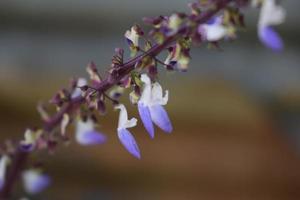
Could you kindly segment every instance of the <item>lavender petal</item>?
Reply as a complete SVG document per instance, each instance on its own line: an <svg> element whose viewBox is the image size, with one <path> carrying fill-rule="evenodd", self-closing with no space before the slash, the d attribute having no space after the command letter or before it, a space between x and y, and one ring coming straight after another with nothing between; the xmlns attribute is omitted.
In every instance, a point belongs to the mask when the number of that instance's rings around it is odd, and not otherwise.
<svg viewBox="0 0 300 200"><path fill-rule="evenodd" d="M130 153L137 158L140 159L141 157L139 148L133 136L128 130L123 128L124 129L118 129L118 135L119 139L123 145L127 150Z"/></svg>
<svg viewBox="0 0 300 200"><path fill-rule="evenodd" d="M152 105L154 106L150 106L149 108L151 116L153 122L164 131L167 133L171 133L173 129L173 128L167 113L163 106L159 105Z"/></svg>
<svg viewBox="0 0 300 200"><path fill-rule="evenodd" d="M154 128L151 118L150 112L148 107L143 105L143 103L138 103L138 108L139 114L145 128L149 134L151 138L154 138Z"/></svg>
<svg viewBox="0 0 300 200"><path fill-rule="evenodd" d="M93 145L102 144L106 141L107 137L104 134L94 130L89 130L91 131L88 131L78 134L76 137L77 142L82 145Z"/></svg>
<svg viewBox="0 0 300 200"><path fill-rule="evenodd" d="M37 172L29 171L24 173L24 187L27 193L34 194L42 192L45 189L50 185L51 181L50 177L48 175L42 174L38 174Z"/></svg>
<svg viewBox="0 0 300 200"><path fill-rule="evenodd" d="M280 36L272 27L268 26L267 26L259 29L259 37L261 41L266 47L270 48L275 51L279 51L283 49L284 45L282 40Z"/></svg>

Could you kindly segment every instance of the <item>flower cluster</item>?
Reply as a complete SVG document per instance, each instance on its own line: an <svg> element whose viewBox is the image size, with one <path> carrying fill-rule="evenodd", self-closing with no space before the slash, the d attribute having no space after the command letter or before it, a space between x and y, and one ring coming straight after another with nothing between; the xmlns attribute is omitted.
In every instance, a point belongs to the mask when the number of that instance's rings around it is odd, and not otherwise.
<svg viewBox="0 0 300 200"><path fill-rule="evenodd" d="M285 13L282 7L276 4L275 0L217 0L202 0L189 4L190 13L175 13L169 16L150 17L144 18L144 22L150 26L150 30L147 34L139 25L135 25L123 34L129 46L130 52L130 60L124 61L125 50L116 47L110 67L106 74L102 77L98 71L96 65L92 62L86 67L89 75L89 80L82 78L75 78L70 81L69 87L60 89L50 100L48 104L41 104L37 107L44 125L43 128L27 129L24 134L24 139L16 143L12 142L8 143L1 148L0 169L0 196L7 199L10 194L14 183L18 176L22 177L24 188L27 193L34 194L43 190L50 184L51 180L35 163L24 164L27 157L32 154L45 150L53 153L59 143L69 143L72 137L69 132L72 124L75 129L74 140L82 146L103 144L107 139L106 135L99 131L99 115L106 115L107 102L111 102L116 109L120 110L118 126L116 126L116 134L121 143L130 154L139 159L141 158L140 150L134 137L128 129L136 126L138 120L134 118L128 119L128 113L124 104L119 101L125 90L129 90L129 101L136 106L142 123L151 138L155 135L154 124L166 133L171 133L174 128L164 107L167 103L169 98L169 91L164 91L158 81L159 67L168 71L186 71L191 58L190 51L192 45L206 45L218 48L221 41L226 41L236 39L238 30L245 27L244 17L241 11L245 6L261 7L260 15L258 23L258 37L264 45L276 51L283 49L283 43L280 37L272 27L284 21ZM157 56L163 51L168 54L163 62ZM49 112L50 106L55 107L56 113Z"/></svg>

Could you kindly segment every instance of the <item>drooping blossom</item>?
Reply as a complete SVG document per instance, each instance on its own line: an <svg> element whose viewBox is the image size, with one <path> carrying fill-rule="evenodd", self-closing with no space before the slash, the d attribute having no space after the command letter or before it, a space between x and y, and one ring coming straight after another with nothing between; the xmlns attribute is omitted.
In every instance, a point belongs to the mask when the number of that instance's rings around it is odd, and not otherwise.
<svg viewBox="0 0 300 200"><path fill-rule="evenodd" d="M143 81L145 85L143 90L142 95L138 103L138 108L139 114L146 130L153 139L154 135L154 130L153 123L155 124L164 131L168 133L172 132L173 128L167 113L163 106L167 104L168 100L168 91L166 91L164 97L163 94L162 88L158 82L152 84L150 79L146 74L142 74L141 76L141 80Z"/></svg>
<svg viewBox="0 0 300 200"><path fill-rule="evenodd" d="M126 109L124 105L122 104L121 104L119 105L114 108L119 109L120 109L119 119L117 131L118 133L118 137L120 141L127 150L130 153L134 156L139 159L141 158L140 151L135 139L134 138L132 134L126 129L129 128L136 126L137 122L137 119L135 118L128 120L128 114Z"/></svg>
<svg viewBox="0 0 300 200"><path fill-rule="evenodd" d="M0 160L0 190L2 189L5 183L5 179L6 175L7 167L8 166L10 162L10 158L6 155L2 155L2 156Z"/></svg>
<svg viewBox="0 0 300 200"><path fill-rule="evenodd" d="M36 194L41 192L47 188L50 185L51 181L50 177L47 175L40 172L39 170L35 169L28 169L30 170L25 170L22 175L24 188L27 193L32 194Z"/></svg>
<svg viewBox="0 0 300 200"><path fill-rule="evenodd" d="M90 119L88 119L85 121L79 119L76 124L76 129L75 138L78 143L82 145L92 145L101 144L105 142L107 138L106 137L104 134L96 130L95 131L95 126L94 122Z"/></svg>
<svg viewBox="0 0 300 200"><path fill-rule="evenodd" d="M284 45L282 40L278 33L274 30L272 26L282 24L285 19L285 11L281 6L277 5L276 4L275 0L264 0L262 4L262 6L259 18L258 27L258 34L259 38L264 45L276 51L282 50Z"/></svg>

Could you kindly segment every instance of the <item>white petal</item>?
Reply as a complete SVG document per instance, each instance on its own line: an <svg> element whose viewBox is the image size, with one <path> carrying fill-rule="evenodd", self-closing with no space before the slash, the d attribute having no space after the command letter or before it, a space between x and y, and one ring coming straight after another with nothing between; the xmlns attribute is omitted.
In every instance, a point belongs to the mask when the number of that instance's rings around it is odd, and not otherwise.
<svg viewBox="0 0 300 200"><path fill-rule="evenodd" d="M154 105L158 104L161 105L166 105L168 101L169 92L167 90L164 97L163 94L162 88L160 84L156 82L156 83L153 84L152 91L152 95L151 104Z"/></svg>
<svg viewBox="0 0 300 200"><path fill-rule="evenodd" d="M79 135L85 133L85 132L94 130L94 122L91 120L89 119L85 122L81 120L78 120L76 126L76 135Z"/></svg>
<svg viewBox="0 0 300 200"><path fill-rule="evenodd" d="M7 166L10 162L10 158L8 156L4 155L3 155L0 160L0 191L4 185L4 184L6 173Z"/></svg>
<svg viewBox="0 0 300 200"><path fill-rule="evenodd" d="M206 40L209 41L214 42L212 41L217 41L221 39L226 36L227 31L225 27L223 25L215 24L209 25L205 24L203 25L202 26L203 30L204 29L206 37Z"/></svg>
<svg viewBox="0 0 300 200"><path fill-rule="evenodd" d="M122 104L120 104L114 108L119 109L120 109L119 119L118 126L118 131L119 129L123 129L130 128L136 126L137 122L137 119L135 118L131 118L133 119L128 120L128 114L126 109L124 105Z"/></svg>
<svg viewBox="0 0 300 200"><path fill-rule="evenodd" d="M149 104L151 100L151 81L147 74L142 74L141 77L141 81L145 83L142 94L140 99L139 102L141 102L145 105L149 105Z"/></svg>
<svg viewBox="0 0 300 200"><path fill-rule="evenodd" d="M33 131L29 129L27 129L24 134L24 142L28 144L31 144L35 142L35 135Z"/></svg>
<svg viewBox="0 0 300 200"><path fill-rule="evenodd" d="M285 11L281 6L277 5L276 4L275 0L265 0L263 3L260 14L259 21L259 26L262 27L267 26L278 25L282 23L285 19L286 12Z"/></svg>
<svg viewBox="0 0 300 200"><path fill-rule="evenodd" d="M133 44L133 45L137 47L139 42L139 34L138 36L137 32L133 26L131 29L131 30L126 31L125 36L126 38L130 40Z"/></svg>
<svg viewBox="0 0 300 200"><path fill-rule="evenodd" d="M63 117L63 119L61 123L61 134L64 135L65 135L66 129L70 121L70 118L68 114L64 114Z"/></svg>

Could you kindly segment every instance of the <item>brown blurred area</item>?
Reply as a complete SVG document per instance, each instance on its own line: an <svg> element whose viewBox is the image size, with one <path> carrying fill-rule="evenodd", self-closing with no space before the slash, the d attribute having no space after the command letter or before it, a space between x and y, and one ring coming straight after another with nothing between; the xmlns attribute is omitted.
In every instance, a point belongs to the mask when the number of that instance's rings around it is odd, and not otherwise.
<svg viewBox="0 0 300 200"><path fill-rule="evenodd" d="M110 107L107 117L99 117L101 131L108 135L108 142L104 145L92 147L83 147L73 142L68 145L61 144L54 154L33 155L30 162L43 162L47 173L53 178L53 184L44 192L29 199L86 200L110 199L139 200L262 200L300 200L300 80L299 55L300 45L296 42L300 31L298 24L299 14L298 10L300 1L281 1L288 11L287 22L277 29L283 38L287 48L278 55L264 48L259 42L255 31L258 12L252 10L246 12L247 31L241 31L237 41L222 44L222 51L212 51L205 48L194 48L192 52L192 61L188 73L162 73L160 80L163 88L170 90L170 99L166 108L173 123L174 129L173 133L168 135L156 128L155 140L151 140L141 124L131 130L138 142L142 155L142 160L136 160L124 149L118 140L116 132L118 114ZM0 140L1 144L8 139L21 139L26 128L42 125L35 107L39 101L47 102L57 90L67 86L69 78L86 76L84 66L92 60L96 62L101 72L106 71L115 47L124 47L123 33L134 23L141 23L141 17L169 14L174 11L185 11L188 0L172 0L172 4L165 0L138 1L134 0L112 0L108 1L94 0L54 0L49 1L23 0L1 1L0 2ZM130 105L126 96L125 101L131 117L138 117L135 106ZM26 196L19 182L16 191L15 199ZM68 128L68 136L73 137L73 130Z"/></svg>
<svg viewBox="0 0 300 200"><path fill-rule="evenodd" d="M167 135L157 129L155 139L151 140L141 125L131 130L136 137L142 152L142 160L137 160L128 154L118 141L116 134L117 113L112 111L105 117L100 118L102 129L110 138L105 145L93 147L82 147L74 143L67 147L62 146L52 155L44 155L38 158L32 157L35 161L39 160L44 161L47 170L53 177L54 184L37 199L201 199L215 199L256 199L261 200L300 199L300 190L299 156L292 145L279 133L268 114L256 103L249 98L238 88L234 84L227 81L196 80L183 78L184 86L171 84L166 81L165 85L170 89L171 93L170 103L167 107L175 128L173 134ZM47 99L56 88L65 83L61 80L50 85L45 81L39 80L39 84L35 83L28 84L11 83L9 92L2 87L0 110L6 114L1 114L1 139L11 137L20 138L25 127L29 124L33 125L38 124L38 115L34 112L36 99ZM137 116L136 108L131 105L130 116Z"/></svg>

